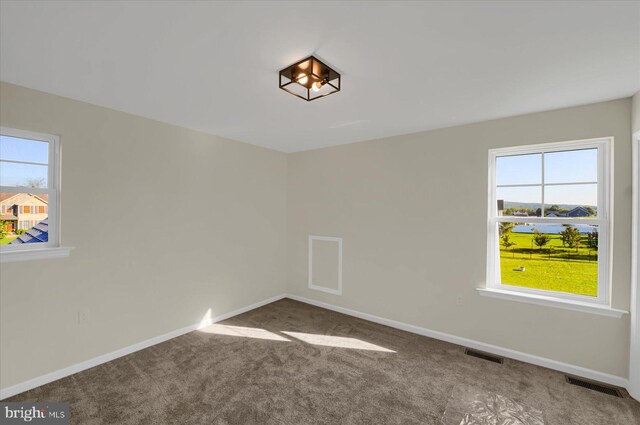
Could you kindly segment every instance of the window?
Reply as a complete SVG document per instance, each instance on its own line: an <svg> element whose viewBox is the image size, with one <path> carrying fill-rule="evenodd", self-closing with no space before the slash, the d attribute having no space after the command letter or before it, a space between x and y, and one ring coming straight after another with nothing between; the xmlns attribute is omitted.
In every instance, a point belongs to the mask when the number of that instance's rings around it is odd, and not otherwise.
<svg viewBox="0 0 640 425"><path fill-rule="evenodd" d="M0 258L2 262L29 259L66 256L70 248L59 248L59 140L57 136L1 127L0 132L0 201L5 212L2 217L3 230L0 234ZM48 216L38 219L20 216L20 214L36 214L37 212Z"/></svg>
<svg viewBox="0 0 640 425"><path fill-rule="evenodd" d="M609 287L610 205L609 170L611 138L489 150L489 192L487 289L537 299L589 305L607 306L610 301Z"/></svg>

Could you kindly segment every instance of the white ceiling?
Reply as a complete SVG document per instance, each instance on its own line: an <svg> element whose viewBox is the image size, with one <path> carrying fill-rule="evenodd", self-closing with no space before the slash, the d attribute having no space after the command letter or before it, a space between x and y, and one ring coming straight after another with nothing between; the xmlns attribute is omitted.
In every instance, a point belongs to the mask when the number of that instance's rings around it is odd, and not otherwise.
<svg viewBox="0 0 640 425"><path fill-rule="evenodd" d="M424 2L297 2L222 3L204 2L2 2L0 12L0 80L286 152L292 152L630 96L640 89L640 2ZM310 54L315 54L343 74L342 92L308 103L278 89L278 70Z"/></svg>

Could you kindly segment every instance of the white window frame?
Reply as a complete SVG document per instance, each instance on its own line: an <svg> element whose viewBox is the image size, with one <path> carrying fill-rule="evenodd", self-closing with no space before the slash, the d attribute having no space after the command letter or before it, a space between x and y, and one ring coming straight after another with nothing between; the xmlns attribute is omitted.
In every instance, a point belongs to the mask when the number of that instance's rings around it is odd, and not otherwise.
<svg viewBox="0 0 640 425"><path fill-rule="evenodd" d="M632 146L633 183L632 228L632 265L631 296L630 309L631 307L630 346L629 385L627 388L632 397L640 400L640 245L640 137L640 131L636 131L633 135Z"/></svg>
<svg viewBox="0 0 640 425"><path fill-rule="evenodd" d="M487 274L486 288L478 289L482 295L559 307L619 317L626 312L610 308L611 292L611 271L612 199L612 159L613 137L600 138L493 149L489 150L487 244ZM526 217L527 223L584 224L597 225L599 234L598 249L598 291L596 297L549 290L543 290L502 284L500 277L500 251L498 226L499 222L510 222L519 221L517 217L499 216L497 208L496 159L505 156L548 153L584 149L598 149L598 201L596 218L561 217ZM544 204L544 174L540 186L542 191L541 208ZM541 167L544 173L544 154Z"/></svg>
<svg viewBox="0 0 640 425"><path fill-rule="evenodd" d="M55 135L34 132L26 130L4 127L0 127L0 135L38 141L48 143L49 151L48 172L48 181L47 188L29 188L17 186L0 186L0 192L43 194L48 194L48 242L44 243L11 245L12 244L0 245L0 262L7 262L64 257L68 256L72 247L60 247L60 174L60 138Z"/></svg>

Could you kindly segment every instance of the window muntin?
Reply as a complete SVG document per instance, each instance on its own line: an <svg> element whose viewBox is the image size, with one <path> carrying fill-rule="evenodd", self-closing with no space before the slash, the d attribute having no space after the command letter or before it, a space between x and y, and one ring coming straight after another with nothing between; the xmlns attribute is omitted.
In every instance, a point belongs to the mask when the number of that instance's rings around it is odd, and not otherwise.
<svg viewBox="0 0 640 425"><path fill-rule="evenodd" d="M0 201L2 213L0 219L3 225L3 231L0 240L0 252L6 252L59 247L59 216L58 212L59 182L59 140L57 136L1 127L0 132Z"/></svg>
<svg viewBox="0 0 640 425"><path fill-rule="evenodd" d="M609 177L610 139L590 140L491 150L489 154L490 184L489 210L487 287L515 292L522 292L593 303L609 303L609 297ZM501 226L514 226L505 241ZM543 234L535 239L535 231Z"/></svg>
<svg viewBox="0 0 640 425"><path fill-rule="evenodd" d="M496 155L494 164L495 172L495 191L497 201L503 201L504 211L498 211L499 215L514 216L513 212L528 212L530 216L545 217L552 206L559 206L551 210L556 213L569 212L573 208L560 208L562 205L566 207L588 206L594 209L592 216L597 214L598 192L598 149L576 149L575 150L554 152L542 152L538 154ZM584 170L580 168L580 164L584 164ZM567 164L563 169L563 163ZM535 161L530 160L535 157Z"/></svg>

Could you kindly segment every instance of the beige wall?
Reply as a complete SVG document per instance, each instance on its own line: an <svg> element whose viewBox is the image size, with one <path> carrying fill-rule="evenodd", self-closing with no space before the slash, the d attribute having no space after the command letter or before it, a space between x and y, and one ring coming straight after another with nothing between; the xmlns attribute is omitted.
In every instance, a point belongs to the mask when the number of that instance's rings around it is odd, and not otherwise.
<svg viewBox="0 0 640 425"><path fill-rule="evenodd" d="M610 136L614 136L615 186L613 269L613 307L629 309L631 208L631 100L621 100L456 127L288 155L288 288L291 293L355 310L624 377L628 375L629 317L618 319L478 296L476 288L485 286L487 187L487 150L492 148ZM307 289L307 234L344 237L343 296L336 296Z"/></svg>
<svg viewBox="0 0 640 425"><path fill-rule="evenodd" d="M633 96L632 101L632 129L633 133L640 131L640 91Z"/></svg>
<svg viewBox="0 0 640 425"><path fill-rule="evenodd" d="M76 247L69 258L2 264L0 270L0 387L4 388L87 359L199 322L210 308L213 317L285 292L286 156L281 153L3 83L0 87L0 121L3 126L61 135L62 154L62 245ZM88 322L78 326L78 311L88 312Z"/></svg>
<svg viewBox="0 0 640 425"><path fill-rule="evenodd" d="M627 376L629 333L628 316L617 319L480 297L474 289L485 285L487 148L607 136L615 136L615 207L613 307L629 308L631 159L630 154L631 101L627 99L301 153L284 154L3 83L0 87L0 124L5 126L61 135L62 150L62 244L77 247L67 259L4 264L0 268L0 387L4 388L44 374L200 321L209 309L216 316L284 292L288 292L364 312L617 375ZM307 243L309 234L344 237L343 297L307 289ZM130 228L131 217L145 217L146 223ZM78 311L88 312L88 322L78 326Z"/></svg>

